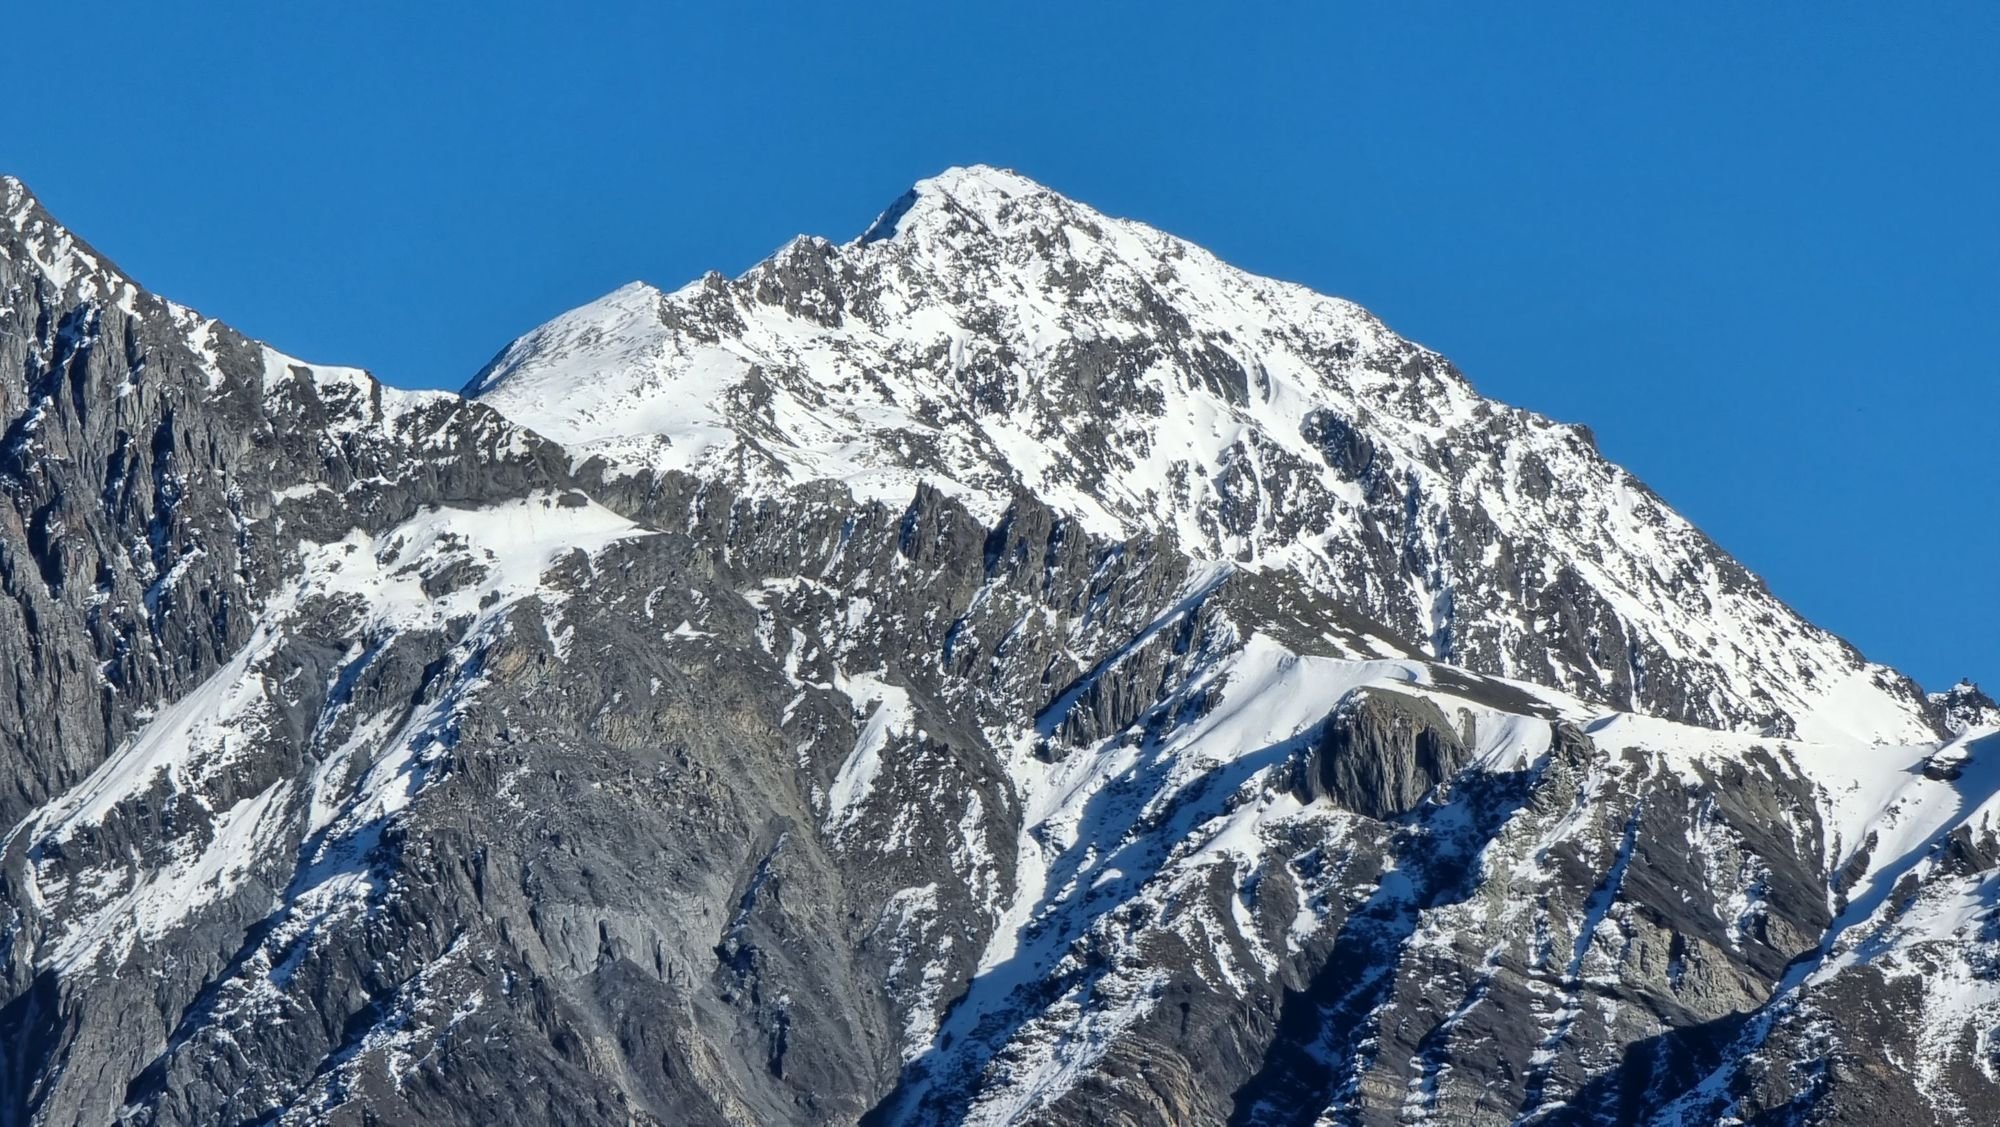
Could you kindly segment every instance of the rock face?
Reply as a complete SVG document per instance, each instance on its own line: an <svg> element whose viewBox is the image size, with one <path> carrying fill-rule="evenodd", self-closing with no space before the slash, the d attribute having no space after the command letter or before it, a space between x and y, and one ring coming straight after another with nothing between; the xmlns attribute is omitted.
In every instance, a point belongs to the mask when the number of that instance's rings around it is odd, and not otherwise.
<svg viewBox="0 0 2000 1127"><path fill-rule="evenodd" d="M1326 723L1323 736L1301 760L1301 774L1295 791L1304 803L1323 798L1342 808L1377 819L1390 819L1409 813L1436 787L1457 774L1467 764L1469 739L1455 732L1439 707L1425 698L1363 688L1350 694Z"/></svg>
<svg viewBox="0 0 2000 1127"><path fill-rule="evenodd" d="M632 286L516 341L461 396L397 392L356 371L303 364L146 292L50 218L17 181L0 181L0 817L0 1123L1288 1123L1971 1122L1996 1100L1999 717L1966 686L1933 699L1809 625L1571 429L1479 399L1450 366L1347 304L1232 271L1197 249L989 169L928 180L847 246L801 239L736 281L713 276L672 295Z"/></svg>
<svg viewBox="0 0 2000 1127"><path fill-rule="evenodd" d="M2000 727L2000 707L1973 682L1965 679L1944 692L1931 694L1927 698L1938 726L1945 734L1957 736L1976 729Z"/></svg>

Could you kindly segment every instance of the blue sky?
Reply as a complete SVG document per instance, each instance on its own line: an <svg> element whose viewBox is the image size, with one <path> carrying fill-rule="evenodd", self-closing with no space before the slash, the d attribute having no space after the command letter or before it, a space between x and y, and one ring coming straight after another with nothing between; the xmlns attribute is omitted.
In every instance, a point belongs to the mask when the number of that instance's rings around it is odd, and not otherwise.
<svg viewBox="0 0 2000 1127"><path fill-rule="evenodd" d="M1456 361L1485 393L1593 427L1605 452L1634 470L1811 617L1935 688L1966 674L2000 683L2000 113L2000 6L1988 3L1703 5L1159 4L867 5L499 4L479 11L426 5L113 5L84 20L60 4L9 12L18 68L0 155L66 222L150 286L304 357L366 366L397 385L457 386L516 333L635 277L671 287L710 268L736 273L798 231L848 238L912 181L955 163L1009 165L1090 203L1185 235L1240 265L1355 299Z"/></svg>

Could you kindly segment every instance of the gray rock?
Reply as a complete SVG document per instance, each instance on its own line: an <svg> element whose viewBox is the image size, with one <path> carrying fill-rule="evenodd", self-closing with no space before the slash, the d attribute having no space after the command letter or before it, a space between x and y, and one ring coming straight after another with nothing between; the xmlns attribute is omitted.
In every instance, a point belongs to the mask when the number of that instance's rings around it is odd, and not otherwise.
<svg viewBox="0 0 2000 1127"><path fill-rule="evenodd" d="M1297 789L1305 802L1325 797L1339 806L1373 818L1384 819L1408 813L1437 785L1460 773L1469 758L1467 739L1456 732L1436 705L1425 699L1387 691L1367 690L1351 694L1328 721L1321 737L1301 763Z"/></svg>

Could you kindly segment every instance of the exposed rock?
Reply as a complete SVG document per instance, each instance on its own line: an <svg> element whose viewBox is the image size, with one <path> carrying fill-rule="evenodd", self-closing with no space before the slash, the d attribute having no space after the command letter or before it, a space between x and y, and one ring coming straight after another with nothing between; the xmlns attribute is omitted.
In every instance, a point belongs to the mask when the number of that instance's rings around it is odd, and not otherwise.
<svg viewBox="0 0 2000 1127"><path fill-rule="evenodd" d="M1457 774L1467 763L1472 736L1455 732L1437 705L1426 699L1372 688L1352 693L1327 722L1320 738L1301 761L1297 790L1304 801L1326 798L1346 809L1374 818L1390 818L1408 813L1434 788Z"/></svg>
<svg viewBox="0 0 2000 1127"><path fill-rule="evenodd" d="M1940 730L1952 736L1960 736L1976 729L2000 728L2000 706L1971 680L1962 680L1946 692L1930 694L1927 699Z"/></svg>

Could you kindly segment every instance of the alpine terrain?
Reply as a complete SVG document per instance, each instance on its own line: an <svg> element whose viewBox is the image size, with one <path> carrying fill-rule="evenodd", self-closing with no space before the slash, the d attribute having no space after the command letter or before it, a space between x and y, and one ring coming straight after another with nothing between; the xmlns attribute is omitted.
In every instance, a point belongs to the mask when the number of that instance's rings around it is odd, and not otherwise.
<svg viewBox="0 0 2000 1127"><path fill-rule="evenodd" d="M1099 213L1012 173L974 166L921 182L849 243L800 237L740 277L619 289L512 342L458 394L396 391L361 371L304 363L145 290L51 217L17 180L0 187L0 1124L832 1124L1950 1124L2000 1121L2000 706L1968 683L1931 695L1800 616L1573 427L1482 398L1451 364L1347 302L1241 272L1173 236Z"/></svg>

